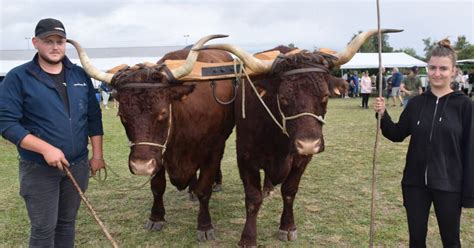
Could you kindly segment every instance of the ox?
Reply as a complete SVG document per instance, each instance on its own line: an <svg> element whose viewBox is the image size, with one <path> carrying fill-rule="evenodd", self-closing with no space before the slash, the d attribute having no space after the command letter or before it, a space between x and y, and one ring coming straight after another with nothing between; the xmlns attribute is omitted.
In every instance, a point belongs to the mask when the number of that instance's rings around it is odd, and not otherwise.
<svg viewBox="0 0 474 248"><path fill-rule="evenodd" d="M240 176L244 186L245 194L246 220L239 244L241 246L256 246L257 231L256 226L257 215L263 199L261 188L261 178L258 170L262 168L273 185L281 184L281 193L283 201L283 207L278 234L279 239L284 241L295 240L298 235L293 213L293 203L298 190L300 180L306 167L313 155L324 151L324 140L322 130L329 94L328 83L332 69L349 61L364 42L371 36L377 33L376 29L359 34L343 51L332 55L319 52L288 52L292 49L285 47L276 47L282 54L273 60L260 60L236 46L225 44L208 45L200 49L219 49L227 51L239 57L244 63L247 69L255 73L250 77L260 94L255 94L252 87L245 87L245 120L242 111L242 92L238 95L234 106L235 110L237 137L237 159ZM270 111L271 116L257 97L263 95L262 100ZM382 32L399 32L402 30L382 30Z"/></svg>
<svg viewBox="0 0 474 248"><path fill-rule="evenodd" d="M129 168L132 173L138 175L154 175L151 180L151 188L154 200L149 219L145 227L152 230L161 230L165 224L165 210L163 202L163 195L166 187L165 170L169 176L170 182L180 190L186 189L196 176L196 171L201 170L194 189L199 201L199 211L197 221L198 241L214 240L213 227L208 207L215 175L218 171L225 147L225 141L231 133L234 125L233 109L232 105L224 106L217 103L213 98L209 82L196 85L175 84L171 86L171 80L176 80L186 75L191 71L196 60L203 62L226 62L234 60L228 53L216 50L199 52L187 50L180 50L167 54L154 66L137 65L131 68L124 68L113 75L100 72L91 65L82 49L76 44L85 70L93 77L99 80L111 83L112 87L117 88L117 99L120 103L118 114L131 144L131 150L129 156ZM232 99L232 82L227 80L217 87L216 96L220 99ZM171 70L167 69L163 62L168 59L185 59L189 62L177 69ZM210 39L223 36L208 36L197 42L194 48L201 46Z"/></svg>

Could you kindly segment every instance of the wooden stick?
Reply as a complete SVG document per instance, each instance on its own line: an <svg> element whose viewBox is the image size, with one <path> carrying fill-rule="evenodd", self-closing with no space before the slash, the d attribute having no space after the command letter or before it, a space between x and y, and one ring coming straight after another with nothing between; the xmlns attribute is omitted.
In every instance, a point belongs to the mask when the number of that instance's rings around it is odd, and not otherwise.
<svg viewBox="0 0 474 248"><path fill-rule="evenodd" d="M374 248L375 225L376 195L376 165L378 154L378 149L380 141L380 136L381 116L378 116L377 120L376 139L374 148L373 161L372 176L371 209L370 234L369 247ZM382 61L381 55L382 51L382 38L380 24L380 13L379 0L376 0L377 8L377 17L378 39L378 54L379 68L378 77L379 75L378 86L379 92L378 96L380 97L384 96L382 94Z"/></svg>
<svg viewBox="0 0 474 248"><path fill-rule="evenodd" d="M111 243L113 248L117 248L119 247L113 238L110 234L103 222L100 219L90 203L89 202L80 188L67 166L64 165L63 167L67 175L72 182L79 194L81 198L84 202L91 213L101 228L105 235Z"/></svg>

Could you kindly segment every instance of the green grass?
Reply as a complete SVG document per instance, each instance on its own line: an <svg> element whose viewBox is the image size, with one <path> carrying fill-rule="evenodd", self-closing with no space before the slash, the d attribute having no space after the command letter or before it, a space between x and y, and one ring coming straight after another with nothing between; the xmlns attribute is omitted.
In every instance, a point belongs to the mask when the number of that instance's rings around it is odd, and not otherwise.
<svg viewBox="0 0 474 248"><path fill-rule="evenodd" d="M279 190L271 197L265 199L260 211L258 221L258 244L263 246L278 247L367 247L369 239L372 162L376 122L373 111L358 108L360 99L331 99L328 107L327 124L324 128L326 151L314 157L303 177L294 207L298 231L298 240L294 242L279 242L276 237L282 205ZM186 191L178 191L168 182L165 197L167 226L160 232L150 232L142 228L149 214L152 202L152 196L148 185L136 190L147 178L130 175L127 165L128 153L127 139L114 109L104 110L105 156L110 168L105 184L91 179L86 195L121 247L223 247L236 246L245 220L244 193L238 173L235 156L235 135L228 140L222 164L224 179L224 191L214 194L210 203L210 209L217 237L216 241L201 243L196 242L196 224L198 204L188 201ZM408 234L401 194L400 184L408 142L393 143L381 137L377 167L376 230L375 245L382 247L406 247L408 243ZM18 167L17 154L14 146L0 138L0 169L3 173L0 177L0 247L10 247L27 246L29 228L27 215L23 201L18 193ZM78 247L99 247L110 245L83 203L78 216L76 243ZM474 247L474 210L464 210L462 218L462 242L464 247ZM428 243L431 247L442 247L435 217L432 213L429 224ZM389 112L397 120L401 107L390 107Z"/></svg>

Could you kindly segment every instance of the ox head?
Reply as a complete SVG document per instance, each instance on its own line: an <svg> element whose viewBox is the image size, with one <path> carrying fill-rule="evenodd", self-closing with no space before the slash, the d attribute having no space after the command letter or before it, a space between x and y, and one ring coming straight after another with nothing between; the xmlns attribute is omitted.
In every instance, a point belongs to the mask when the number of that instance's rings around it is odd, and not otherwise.
<svg viewBox="0 0 474 248"><path fill-rule="evenodd" d="M275 60L260 60L238 47L226 44L207 45L200 49L220 49L232 53L241 59L247 68L254 72L255 83L269 95L266 102L270 105L277 106L272 108L274 113L281 112L276 117L282 116L281 122L283 132L287 134L289 138L290 151L303 155L317 154L324 150L324 142L322 128L327 107L329 92L330 71L334 68L346 63L354 56L356 52L369 37L377 33L377 30L371 30L360 34L352 40L344 50L333 55L321 52L312 52L302 51L295 53L291 52L284 55L279 55ZM402 30L382 29L381 33L398 32ZM276 100L276 105L270 102L272 98ZM331 87L335 90L339 87Z"/></svg>
<svg viewBox="0 0 474 248"><path fill-rule="evenodd" d="M92 65L87 55L77 42L69 41L76 47L83 67L90 76L98 80L108 83L117 90L117 99L119 103L119 109L118 114L131 144L131 150L129 156L129 168L132 173L138 175L152 175L162 169L162 159L172 127L173 118L172 102L182 100L194 90L194 85L176 84L169 84L178 80L191 72L199 52L191 50L188 54L185 64L178 68L170 70L163 64L139 64L132 67L124 67L114 74L102 72ZM195 49L201 47L210 39L227 37L223 35L211 35L201 39L192 47Z"/></svg>
<svg viewBox="0 0 474 248"><path fill-rule="evenodd" d="M138 175L151 175L155 172L162 169L162 159L167 146L173 124L173 114L172 103L178 101L182 100L193 91L195 85L183 85L169 86L150 88L140 88L143 82L152 81L156 82L165 81L166 77L161 72L159 66L151 67L140 65L120 71L114 76L114 85L122 85L117 92L117 99L119 102L119 108L118 115L124 127L129 140L131 149L129 156L129 168L132 173ZM134 85L137 83L141 85Z"/></svg>

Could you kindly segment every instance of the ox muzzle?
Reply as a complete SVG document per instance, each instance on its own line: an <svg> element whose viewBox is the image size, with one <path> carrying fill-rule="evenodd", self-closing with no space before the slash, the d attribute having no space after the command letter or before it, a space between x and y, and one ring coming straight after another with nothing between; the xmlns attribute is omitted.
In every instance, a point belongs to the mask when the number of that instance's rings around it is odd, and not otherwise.
<svg viewBox="0 0 474 248"><path fill-rule="evenodd" d="M300 155L310 155L317 154L323 151L324 151L324 143L322 138L316 140L310 139L296 139L294 144L297 152Z"/></svg>

